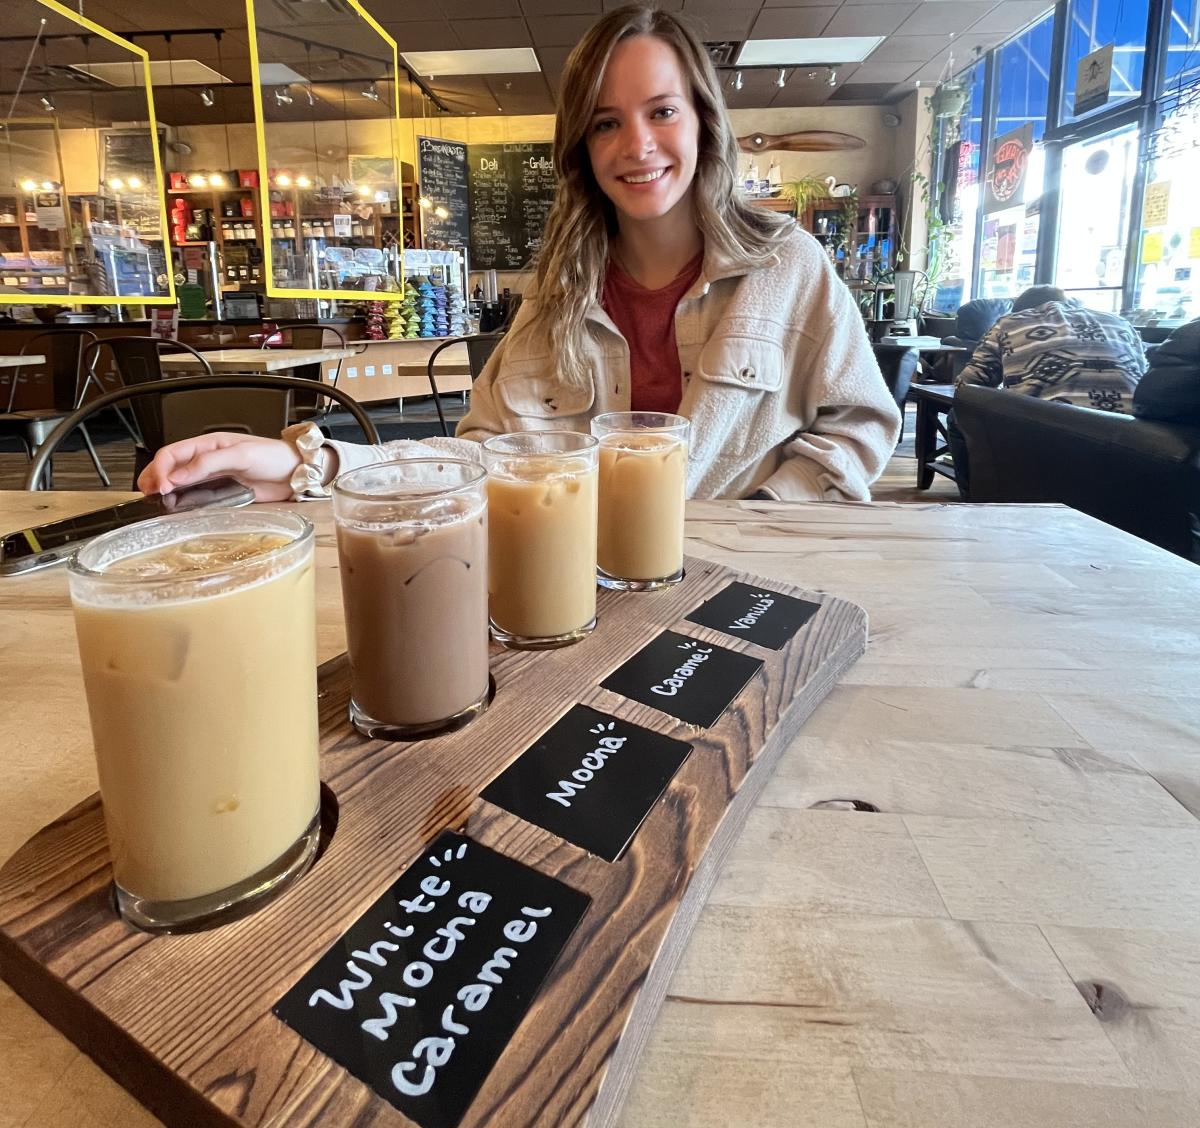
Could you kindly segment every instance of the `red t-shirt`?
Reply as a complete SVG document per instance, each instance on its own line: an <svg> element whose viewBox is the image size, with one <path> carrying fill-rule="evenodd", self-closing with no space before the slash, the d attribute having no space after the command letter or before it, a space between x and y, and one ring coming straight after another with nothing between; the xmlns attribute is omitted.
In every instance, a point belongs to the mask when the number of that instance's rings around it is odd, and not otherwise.
<svg viewBox="0 0 1200 1128"><path fill-rule="evenodd" d="M610 259L603 290L602 305L626 340L630 351L631 383L631 410L676 413L682 397L682 378L675 333L675 314L679 301L698 278L703 262L703 253L699 253L666 287L655 290L646 289Z"/></svg>

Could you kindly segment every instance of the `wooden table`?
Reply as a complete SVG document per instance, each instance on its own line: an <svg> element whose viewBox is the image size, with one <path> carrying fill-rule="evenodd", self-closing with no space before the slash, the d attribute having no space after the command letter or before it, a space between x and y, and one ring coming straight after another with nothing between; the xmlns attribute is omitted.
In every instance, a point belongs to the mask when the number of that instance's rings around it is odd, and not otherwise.
<svg viewBox="0 0 1200 1128"><path fill-rule="evenodd" d="M1200 681L1200 630L1185 609L1200 605L1200 569L1074 511L1052 506L706 504L689 506L690 553L852 599L870 612L872 644L790 747L734 849L689 945L634 1079L623 1122L631 1128L732 1124L800 1128L1191 1128L1200 1123ZM0 857L95 788L86 712L62 570L0 582L0 677L6 770ZM41 1128L150 1125L156 1122L4 987L0 989L0 1123ZM326 504L303 507L318 523L319 655L325 660L344 645L336 558ZM112 503L113 494L0 494L0 523L7 527Z"/></svg>
<svg viewBox="0 0 1200 1128"><path fill-rule="evenodd" d="M954 479L953 465L939 462L939 458L949 452L945 417L953 405L954 385L912 384L908 391L908 399L917 405L915 428L915 457L917 465L917 489L928 489L936 472Z"/></svg>
<svg viewBox="0 0 1200 1128"><path fill-rule="evenodd" d="M288 372L296 368L315 364L336 366L337 362L356 355L356 349L332 347L313 349L286 348L270 349L237 348L209 350L201 354L214 373L246 373L267 374ZM165 375L203 372L203 363L188 352L162 355L161 362Z"/></svg>

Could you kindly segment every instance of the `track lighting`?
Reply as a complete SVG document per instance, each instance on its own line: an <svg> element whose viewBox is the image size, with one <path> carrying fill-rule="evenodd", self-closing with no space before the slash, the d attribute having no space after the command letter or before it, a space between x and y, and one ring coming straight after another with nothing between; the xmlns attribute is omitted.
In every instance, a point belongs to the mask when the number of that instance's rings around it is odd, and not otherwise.
<svg viewBox="0 0 1200 1128"><path fill-rule="evenodd" d="M24 192L31 193L37 191L37 183L28 177L20 182L20 187Z"/></svg>
<svg viewBox="0 0 1200 1128"><path fill-rule="evenodd" d="M430 198L426 196L421 196L418 201L420 208L424 210L428 210L432 208L433 204Z"/></svg>
<svg viewBox="0 0 1200 1128"><path fill-rule="evenodd" d="M284 106L291 105L294 100L287 86L282 86L274 89L273 93L277 106Z"/></svg>
<svg viewBox="0 0 1200 1128"><path fill-rule="evenodd" d="M205 87L200 90L199 95L202 104L207 108L213 107L215 103L215 99L213 91L211 87Z"/></svg>
<svg viewBox="0 0 1200 1128"><path fill-rule="evenodd" d="M210 186L216 188L222 188L226 186L225 177L220 172L214 172L209 175L208 180Z"/></svg>
<svg viewBox="0 0 1200 1128"><path fill-rule="evenodd" d="M380 98L376 82L372 81L361 93L362 97L373 102L378 102Z"/></svg>
<svg viewBox="0 0 1200 1128"><path fill-rule="evenodd" d="M315 106L316 101L311 84L304 86L304 92L307 99L307 103L311 107Z"/></svg>
<svg viewBox="0 0 1200 1128"><path fill-rule="evenodd" d="M277 186L286 188L290 186L292 182L290 175L286 173L281 173L276 176L275 181Z"/></svg>
<svg viewBox="0 0 1200 1128"><path fill-rule="evenodd" d="M135 191L141 189L143 185L141 178L134 176L129 176L126 182L128 188Z"/></svg>
<svg viewBox="0 0 1200 1128"><path fill-rule="evenodd" d="M742 73L740 70L736 72L733 84L733 88L737 91L742 90L744 85Z"/></svg>
<svg viewBox="0 0 1200 1128"><path fill-rule="evenodd" d="M837 84L837 72L836 68L831 68L828 83L829 87L835 87Z"/></svg>
<svg viewBox="0 0 1200 1128"><path fill-rule="evenodd" d="M302 174L296 177L295 183L298 188L305 189L311 187L311 182L310 178Z"/></svg>
<svg viewBox="0 0 1200 1128"><path fill-rule="evenodd" d="M56 107L52 97L48 95L44 95L40 97L40 103L46 112L55 112Z"/></svg>
<svg viewBox="0 0 1200 1128"><path fill-rule="evenodd" d="M781 68L775 83L777 87L782 89L786 84L787 78L786 80L785 70Z"/></svg>
<svg viewBox="0 0 1200 1128"><path fill-rule="evenodd" d="M439 205L435 208L433 213L435 217L441 220L449 219L450 213L444 206Z"/></svg>

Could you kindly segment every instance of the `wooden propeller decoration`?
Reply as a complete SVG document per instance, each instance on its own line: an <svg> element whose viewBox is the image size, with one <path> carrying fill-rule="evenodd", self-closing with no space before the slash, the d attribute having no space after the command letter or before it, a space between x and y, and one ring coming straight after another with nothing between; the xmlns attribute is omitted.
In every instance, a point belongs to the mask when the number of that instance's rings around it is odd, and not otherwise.
<svg viewBox="0 0 1200 1128"><path fill-rule="evenodd" d="M841 132L820 130L807 130L779 135L756 132L738 138L739 147L742 151L756 153L772 150L799 152L825 152L863 149L866 145L865 139Z"/></svg>

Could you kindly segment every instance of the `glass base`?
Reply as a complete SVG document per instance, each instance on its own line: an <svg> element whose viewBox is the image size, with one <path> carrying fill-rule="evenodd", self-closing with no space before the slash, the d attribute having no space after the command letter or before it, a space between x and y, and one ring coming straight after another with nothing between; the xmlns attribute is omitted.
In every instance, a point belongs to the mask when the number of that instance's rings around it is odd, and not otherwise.
<svg viewBox="0 0 1200 1128"><path fill-rule="evenodd" d="M412 741L449 733L460 729L485 712L495 695L495 681L489 674L488 687L479 699L450 717L439 720L410 725L394 724L373 719L361 709L351 696L349 708L349 717L356 730L369 738L396 741Z"/></svg>
<svg viewBox="0 0 1200 1128"><path fill-rule="evenodd" d="M153 933L176 933L202 930L231 922L254 912L285 889L308 869L315 857L320 839L320 812L319 808L300 838L282 855L264 869L225 889L190 899L169 901L153 901L136 896L114 882L116 908L121 917L134 928Z"/></svg>
<svg viewBox="0 0 1200 1128"><path fill-rule="evenodd" d="M685 574L683 567L671 575L658 579L643 580L639 579L627 579L611 575L601 568L597 568L597 585L606 589L638 592L651 591L673 586L681 582Z"/></svg>
<svg viewBox="0 0 1200 1128"><path fill-rule="evenodd" d="M598 620L594 617L587 623L573 631L553 636L524 636L507 631L493 621L489 623L493 641L507 648L522 650L538 650L559 648L576 643L594 631Z"/></svg>

